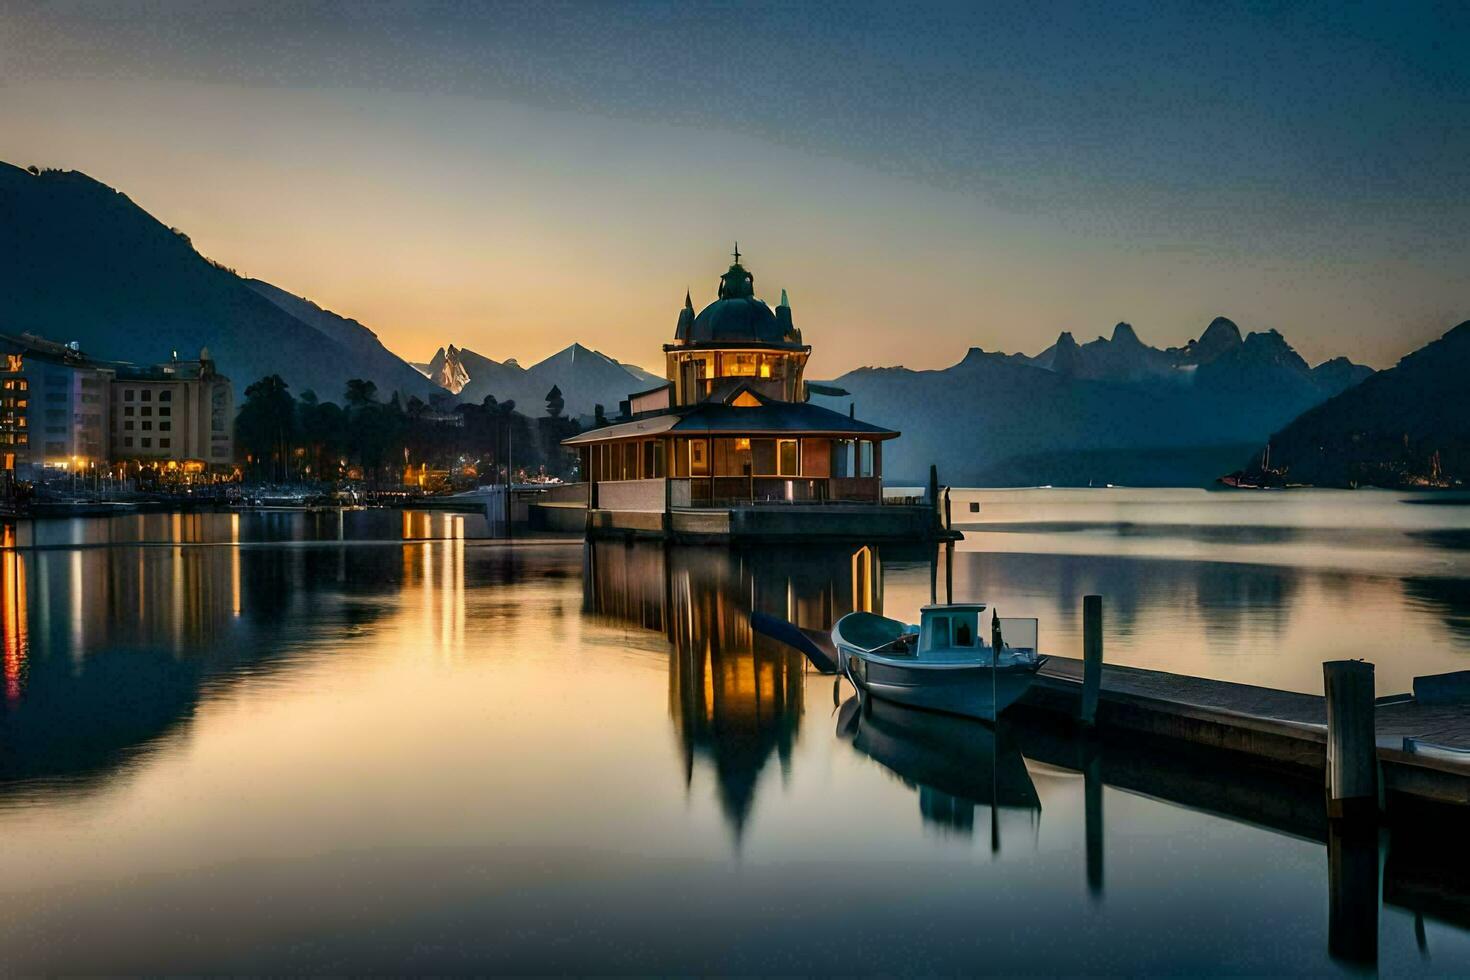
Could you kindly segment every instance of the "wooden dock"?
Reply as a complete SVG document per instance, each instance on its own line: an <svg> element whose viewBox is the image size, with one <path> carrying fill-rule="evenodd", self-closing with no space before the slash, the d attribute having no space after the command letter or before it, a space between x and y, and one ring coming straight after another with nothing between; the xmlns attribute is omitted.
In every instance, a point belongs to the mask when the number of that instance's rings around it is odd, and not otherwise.
<svg viewBox="0 0 1470 980"><path fill-rule="evenodd" d="M1327 713L1325 697L1155 671L1103 664L1095 723L1102 734L1119 732L1210 747L1297 770L1323 772L1326 763ZM1396 797L1470 807L1470 761L1448 760L1404 750L1405 737L1470 751L1470 703L1428 704L1406 694L1379 699L1374 707L1374 726L1386 805ZM1020 706L1023 711L1076 718L1083 702L1083 660L1053 656Z"/></svg>

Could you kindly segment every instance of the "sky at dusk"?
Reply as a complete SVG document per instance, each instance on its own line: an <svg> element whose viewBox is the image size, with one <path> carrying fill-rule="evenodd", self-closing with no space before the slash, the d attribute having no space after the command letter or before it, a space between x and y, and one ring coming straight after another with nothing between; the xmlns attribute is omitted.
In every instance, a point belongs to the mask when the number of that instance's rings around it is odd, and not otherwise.
<svg viewBox="0 0 1470 980"><path fill-rule="evenodd" d="M400 355L419 361L447 342L529 363L576 340L657 370L688 286L698 306L711 300L735 238L768 301L786 288L821 377L866 364L946 367L972 347L1036 353L1066 329L1085 341L1126 319L1155 346L1182 344L1221 313L1248 329L1279 328L1311 362L1340 353L1382 368L1470 315L1470 8L1460 5L867 4L35 3L0 3L0 160L85 171L189 234L203 254L363 321Z"/></svg>

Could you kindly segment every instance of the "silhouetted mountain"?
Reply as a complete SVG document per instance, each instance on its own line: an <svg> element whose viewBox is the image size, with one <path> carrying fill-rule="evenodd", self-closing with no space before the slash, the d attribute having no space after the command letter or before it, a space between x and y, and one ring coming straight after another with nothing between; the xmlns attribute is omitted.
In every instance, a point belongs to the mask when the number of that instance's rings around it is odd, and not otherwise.
<svg viewBox="0 0 1470 980"><path fill-rule="evenodd" d="M46 171L37 175L0 163L0 330L13 333L26 331L60 341L79 341L84 351L98 357L146 362L165 360L174 349L191 355L207 345L222 371L243 387L265 374L278 373L298 392L311 388L323 399L340 398L349 377L371 378L385 395L395 390L427 396L433 389L417 372L382 346L370 330L266 283L246 279L198 254L184 233L165 227L124 195L78 172Z"/></svg>
<svg viewBox="0 0 1470 980"><path fill-rule="evenodd" d="M1143 345L1129 323L1121 322L1115 326L1111 339L1100 337L1079 347L1070 332L1063 332L1054 345L1033 358L1020 357L1022 361L1046 368L1069 377L1102 378L1117 380L1135 380L1165 376L1179 368L1179 358L1172 353Z"/></svg>
<svg viewBox="0 0 1470 980"><path fill-rule="evenodd" d="M624 364L580 344L574 344L527 369L512 358L501 363L464 348L457 349L457 359L468 379L458 392L462 401L478 403L491 394L499 401L514 400L521 411L533 416L541 413L546 393L555 385L560 388L566 401L566 412L572 416L592 415L596 404L602 404L610 415L616 413L619 403L631 393L648 388L664 380L636 366ZM436 377L434 370L438 355L429 365L431 378Z"/></svg>
<svg viewBox="0 0 1470 980"><path fill-rule="evenodd" d="M432 383L454 394L458 394L469 381L469 375L461 360L461 351L452 344L437 350L431 361L426 364L414 364Z"/></svg>
<svg viewBox="0 0 1470 980"><path fill-rule="evenodd" d="M1270 437L1269 470L1264 469L1265 453L1260 453L1244 475L1255 481L1304 483L1321 486L1377 485L1390 487L1455 486L1470 480L1470 321L1465 321L1435 341L1401 359L1395 367L1376 374L1310 410Z"/></svg>
<svg viewBox="0 0 1470 980"><path fill-rule="evenodd" d="M1192 363L1204 363L1241 346L1243 342L1239 328L1234 322L1224 317L1216 317L1208 326L1199 339L1189 341L1182 351Z"/></svg>
<svg viewBox="0 0 1470 980"><path fill-rule="evenodd" d="M864 368L835 380L853 394L861 417L900 430L904 437L885 446L885 471L895 480L922 481L930 462L939 464L942 478L953 484L994 485L1088 484L1205 485L1238 460L1241 447L1262 442L1263 436L1371 371L1339 359L1312 370L1275 330L1242 338L1234 322L1218 317L1197 341L1164 351L1144 345L1127 323L1115 326L1112 337L1077 345L1069 332L1035 358L971 350L958 365L939 371Z"/></svg>

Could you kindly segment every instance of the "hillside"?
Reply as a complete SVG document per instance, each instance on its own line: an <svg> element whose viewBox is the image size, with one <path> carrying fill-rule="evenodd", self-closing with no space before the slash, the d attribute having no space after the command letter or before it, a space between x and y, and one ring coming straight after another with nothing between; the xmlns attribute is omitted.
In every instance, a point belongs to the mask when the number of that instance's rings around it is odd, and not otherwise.
<svg viewBox="0 0 1470 980"><path fill-rule="evenodd" d="M1301 483L1339 487L1369 485L1400 488L1462 485L1470 480L1470 350L1470 320L1451 329L1439 339L1404 357L1395 367L1379 373L1303 414L1270 437L1269 472L1262 470L1263 451L1244 475L1256 481Z"/></svg>
<svg viewBox="0 0 1470 980"><path fill-rule="evenodd" d="M1069 333L1036 357L971 350L959 364L939 371L862 368L835 381L853 394L860 417L900 430L904 436L885 449L885 471L896 481L921 480L931 462L938 463L947 483L979 485L1205 485L1240 461L1242 448L1259 444L1269 432L1372 372L1364 367L1332 361L1312 370L1275 330L1242 336L1233 322L1218 317L1196 342L1166 351L1145 346L1125 323L1114 329L1113 337L1078 345Z"/></svg>
<svg viewBox="0 0 1470 980"><path fill-rule="evenodd" d="M241 389L263 375L277 372L298 392L311 388L323 399L339 398L349 377L371 378L385 395L395 390L426 396L434 390L420 374L384 348L370 330L267 283L245 279L199 255L185 234L168 228L117 191L78 172L45 171L38 175L0 163L0 332L31 332L59 341L78 341L86 353L103 358L147 362L165 360L173 350L192 354L207 345L219 366Z"/></svg>

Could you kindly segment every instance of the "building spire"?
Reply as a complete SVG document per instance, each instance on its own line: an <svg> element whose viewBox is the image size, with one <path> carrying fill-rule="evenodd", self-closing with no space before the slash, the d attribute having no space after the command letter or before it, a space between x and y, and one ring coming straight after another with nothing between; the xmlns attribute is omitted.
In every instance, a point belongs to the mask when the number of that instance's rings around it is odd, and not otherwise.
<svg viewBox="0 0 1470 980"><path fill-rule="evenodd" d="M738 247L738 240L735 240L733 255L735 265L739 265L741 254Z"/></svg>
<svg viewBox="0 0 1470 980"><path fill-rule="evenodd" d="M692 299L690 291L686 286L686 293L685 308L692 311L693 310Z"/></svg>
<svg viewBox="0 0 1470 980"><path fill-rule="evenodd" d="M781 291L781 295L779 307L789 308L789 303L786 289L783 287Z"/></svg>

